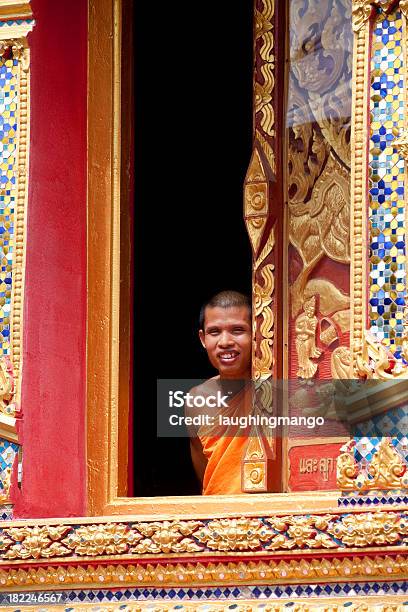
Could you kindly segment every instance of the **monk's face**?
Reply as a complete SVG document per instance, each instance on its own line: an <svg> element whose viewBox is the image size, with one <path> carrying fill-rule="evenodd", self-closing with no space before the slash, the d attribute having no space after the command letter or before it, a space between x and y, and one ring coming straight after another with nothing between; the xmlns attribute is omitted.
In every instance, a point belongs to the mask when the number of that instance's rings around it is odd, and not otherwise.
<svg viewBox="0 0 408 612"><path fill-rule="evenodd" d="M207 351L210 362L219 372L221 378L242 379L251 378L251 356L252 340L250 310L245 306L224 308L206 306L205 314L204 330L199 331L201 343Z"/></svg>

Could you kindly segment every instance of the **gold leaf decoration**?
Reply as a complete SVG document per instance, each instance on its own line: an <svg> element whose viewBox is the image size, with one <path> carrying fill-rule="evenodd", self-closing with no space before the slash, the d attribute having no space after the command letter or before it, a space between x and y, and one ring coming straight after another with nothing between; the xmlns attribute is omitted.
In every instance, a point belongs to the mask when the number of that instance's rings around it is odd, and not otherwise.
<svg viewBox="0 0 408 612"><path fill-rule="evenodd" d="M43 526L41 527L26 527L5 529L4 534L14 540L14 543L7 548L2 554L3 559L37 559L68 555L70 552L68 548L63 545L58 541L70 528L66 526Z"/></svg>
<svg viewBox="0 0 408 612"><path fill-rule="evenodd" d="M211 550L226 551L255 550L260 547L261 543L269 539L274 533L258 519L244 517L235 519L223 519L210 521L207 525L196 532L195 536Z"/></svg>
<svg viewBox="0 0 408 612"><path fill-rule="evenodd" d="M204 548L196 543L197 536L196 530L203 524L199 521L162 521L164 522L140 523L135 523L134 527L144 538L131 549L131 552L142 553L197 552ZM186 536L194 535L194 538Z"/></svg>
<svg viewBox="0 0 408 612"><path fill-rule="evenodd" d="M408 521L396 513L386 512L384 513L373 513L355 514L344 517L328 528L328 532L343 542L346 546L353 547L364 547L370 545L396 544L401 542L401 536L408 535Z"/></svg>
<svg viewBox="0 0 408 612"><path fill-rule="evenodd" d="M62 542L66 546L74 551L78 555L96 556L97 555L109 555L127 552L130 546L143 537L129 529L128 525L113 523L104 525L91 525L79 528L70 533Z"/></svg>
<svg viewBox="0 0 408 612"><path fill-rule="evenodd" d="M320 517L294 516L289 516L267 519L267 522L277 531L282 532L275 536L272 541L265 549L270 550L300 548L336 548L337 546L333 538L325 533L334 517L330 515L325 515Z"/></svg>

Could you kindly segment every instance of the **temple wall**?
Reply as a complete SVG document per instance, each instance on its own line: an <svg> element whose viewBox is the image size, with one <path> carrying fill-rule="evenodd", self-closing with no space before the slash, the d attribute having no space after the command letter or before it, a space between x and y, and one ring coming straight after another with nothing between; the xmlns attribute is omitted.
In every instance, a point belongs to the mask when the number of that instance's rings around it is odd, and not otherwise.
<svg viewBox="0 0 408 612"><path fill-rule="evenodd" d="M53 0L34 0L31 4L36 25L29 37L31 52L31 128L28 213L23 340L22 420L23 470L22 490L14 486L14 518L85 515L86 478L85 473L86 304L86 197L87 3L80 0L57 2Z"/></svg>

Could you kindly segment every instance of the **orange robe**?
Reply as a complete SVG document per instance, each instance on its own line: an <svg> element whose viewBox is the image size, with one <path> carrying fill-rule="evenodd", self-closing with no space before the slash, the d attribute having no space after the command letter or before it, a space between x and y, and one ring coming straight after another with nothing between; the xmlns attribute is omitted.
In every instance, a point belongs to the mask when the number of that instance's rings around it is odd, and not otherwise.
<svg viewBox="0 0 408 612"><path fill-rule="evenodd" d="M250 414L252 410L252 404L251 385L248 390L244 390L240 392L230 401L227 409L223 408L215 415L215 424L211 426L203 426L199 428L198 433L207 462L203 480L203 495L230 495L242 493L241 480L242 461L248 440L245 430L239 430L237 425L218 425L218 415L224 415L230 417ZM249 427L246 432L250 431Z"/></svg>

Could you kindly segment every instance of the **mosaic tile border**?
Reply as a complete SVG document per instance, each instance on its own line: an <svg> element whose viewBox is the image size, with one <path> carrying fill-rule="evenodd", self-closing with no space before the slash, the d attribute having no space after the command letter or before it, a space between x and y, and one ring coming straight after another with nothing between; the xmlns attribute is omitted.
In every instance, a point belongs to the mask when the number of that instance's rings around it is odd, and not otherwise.
<svg viewBox="0 0 408 612"><path fill-rule="evenodd" d="M374 506L389 505L387 504L394 505L408 504L408 494L404 493L392 495L383 495L380 493L377 495L365 496L353 495L341 497L339 498L338 503L339 507Z"/></svg>
<svg viewBox="0 0 408 612"><path fill-rule="evenodd" d="M407 595L408 591L408 584L405 580L396 582L360 582L352 584L324 583L311 585L305 584L298 584L283 586L271 586L265 585L249 586L211 587L193 588L189 587L163 588L140 588L84 590L63 591L64 595L64 604L85 603L113 603L129 601L155 601L178 602L186 601L195 602L209 600L223 601L250 600L286 600L302 598L321 598L342 597Z"/></svg>
<svg viewBox="0 0 408 612"><path fill-rule="evenodd" d="M13 520L13 505L11 504L2 504L4 505L0 505L0 520Z"/></svg>
<svg viewBox="0 0 408 612"><path fill-rule="evenodd" d="M378 15L373 27L372 37L370 105L370 118L369 189L369 284L370 288L369 305L370 328L373 334L394 353L396 358L401 358L401 346L404 333L404 311L406 295L406 280L405 259L406 247L405 218L405 160L393 143L404 130L404 85L405 73L403 45L403 18L401 12L397 10L390 14L385 12L382 8L377 8Z"/></svg>

